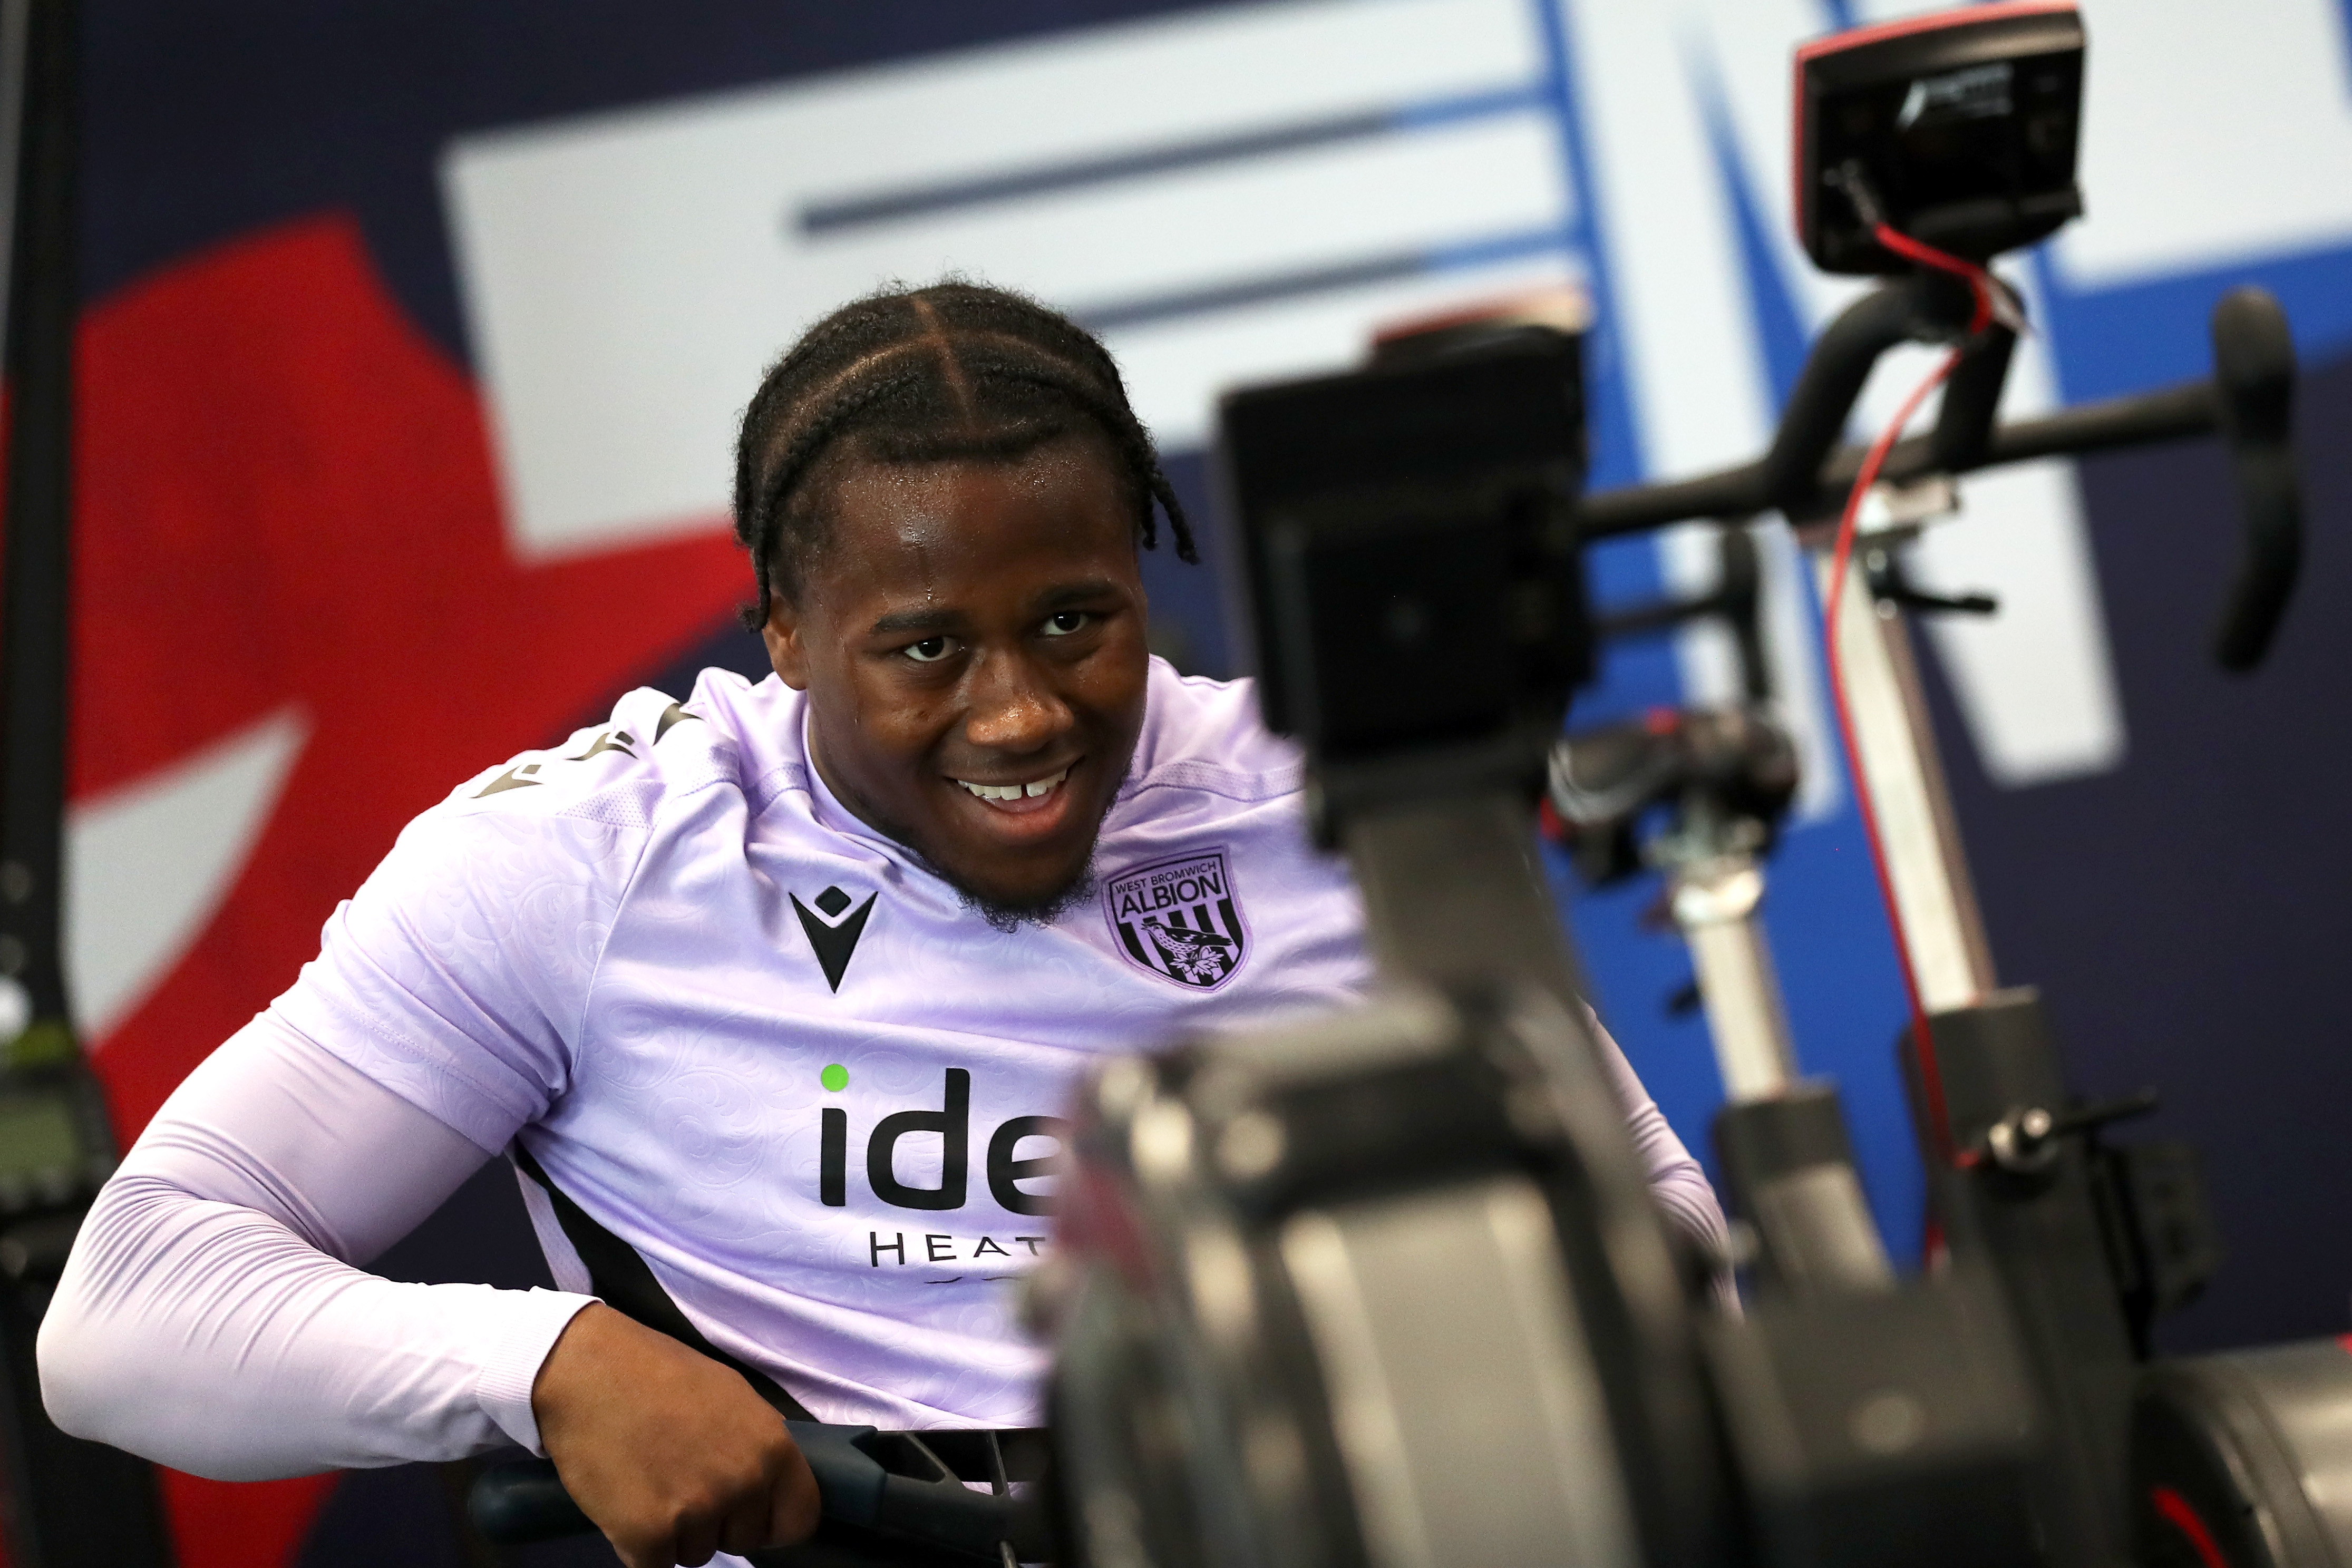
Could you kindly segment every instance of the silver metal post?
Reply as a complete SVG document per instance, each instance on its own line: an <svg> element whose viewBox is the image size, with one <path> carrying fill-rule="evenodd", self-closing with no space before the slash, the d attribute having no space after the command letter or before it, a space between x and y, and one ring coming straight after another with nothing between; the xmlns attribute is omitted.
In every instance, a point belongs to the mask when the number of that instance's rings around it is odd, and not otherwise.
<svg viewBox="0 0 2352 1568"><path fill-rule="evenodd" d="M1907 626L1894 606L1878 604L1864 580L1861 562L1869 549L1892 548L1886 539L1858 539L1836 631L1855 740L1876 812L1887 867L1924 1009L1931 1014L1973 1004L1997 988L1992 962L1918 678ZM1812 553L1824 602L1829 590L1832 557L1818 548Z"/></svg>
<svg viewBox="0 0 2352 1568"><path fill-rule="evenodd" d="M1776 973L1762 926L1757 917L1765 883L1751 855L1734 853L1672 869L1671 908L1691 952L1727 1098L1734 1103L1769 1099L1783 1092L1796 1077L1794 1055Z"/></svg>
<svg viewBox="0 0 2352 1568"><path fill-rule="evenodd" d="M1761 1245L1765 1263L1780 1287L1801 1292L1846 1292L1888 1289L1895 1275L1838 1125L1832 1148L1790 1130L1838 1118L1833 1089L1799 1082L1789 1026L1766 936L1758 914L1765 882L1751 851L1726 843L1725 825L1694 810L1696 819L1661 858L1671 883L1671 908L1691 952L1727 1097L1717 1127L1735 1126L1723 1157L1738 1168L1727 1172Z"/></svg>

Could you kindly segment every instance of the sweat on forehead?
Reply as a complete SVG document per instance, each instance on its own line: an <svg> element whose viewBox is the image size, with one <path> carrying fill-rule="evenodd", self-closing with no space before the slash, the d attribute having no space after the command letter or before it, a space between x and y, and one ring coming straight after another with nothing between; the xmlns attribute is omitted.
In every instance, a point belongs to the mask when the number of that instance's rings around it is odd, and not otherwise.
<svg viewBox="0 0 2352 1568"><path fill-rule="evenodd" d="M747 625L764 623L773 595L794 593L797 573L825 533L830 491L848 465L956 461L1013 462L1057 437L1097 434L1134 505L1139 538L1145 549L1157 547L1153 502L1167 513L1180 559L1198 560L1190 529L1108 352L1085 329L1033 300L1009 291L952 282L856 300L816 324L770 370L746 413L738 444L734 511L737 538L751 555L759 600L744 611Z"/></svg>

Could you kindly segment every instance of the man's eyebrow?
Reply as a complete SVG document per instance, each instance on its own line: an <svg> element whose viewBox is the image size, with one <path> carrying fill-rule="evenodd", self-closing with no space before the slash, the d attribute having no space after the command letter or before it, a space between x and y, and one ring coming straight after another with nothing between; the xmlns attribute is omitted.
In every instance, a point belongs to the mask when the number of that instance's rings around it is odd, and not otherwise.
<svg viewBox="0 0 2352 1568"><path fill-rule="evenodd" d="M934 607L889 612L877 619L869 628L868 635L885 636L916 632L936 633L961 630L967 618L962 612L950 608ZM1068 604L1096 601L1119 593L1118 582L1108 578L1088 578L1054 584L1039 591L1031 601L1033 613L1049 613Z"/></svg>
<svg viewBox="0 0 2352 1568"><path fill-rule="evenodd" d="M890 635L911 632L935 632L953 630L963 619L957 612L940 608L898 612L879 617L869 629L869 635Z"/></svg>
<svg viewBox="0 0 2352 1568"><path fill-rule="evenodd" d="M1043 591L1033 601L1038 610L1048 612L1064 605L1098 600L1118 594L1118 583L1109 579L1096 578L1076 580L1055 585Z"/></svg>

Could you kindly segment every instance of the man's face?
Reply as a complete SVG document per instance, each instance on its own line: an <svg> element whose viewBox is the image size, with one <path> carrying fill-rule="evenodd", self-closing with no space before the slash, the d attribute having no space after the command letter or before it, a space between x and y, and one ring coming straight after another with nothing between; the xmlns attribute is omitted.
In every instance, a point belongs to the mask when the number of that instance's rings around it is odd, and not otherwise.
<svg viewBox="0 0 2352 1568"><path fill-rule="evenodd" d="M828 787L860 820L911 848L967 894L1000 912L1045 911L1085 877L1100 822L1129 762L1143 720L1148 667L1146 612L1129 505L1100 449L1091 441L1054 441L1018 461L853 465L836 485L828 535L804 565L796 602L775 601L764 635L774 668L787 685L808 693L811 758Z"/></svg>

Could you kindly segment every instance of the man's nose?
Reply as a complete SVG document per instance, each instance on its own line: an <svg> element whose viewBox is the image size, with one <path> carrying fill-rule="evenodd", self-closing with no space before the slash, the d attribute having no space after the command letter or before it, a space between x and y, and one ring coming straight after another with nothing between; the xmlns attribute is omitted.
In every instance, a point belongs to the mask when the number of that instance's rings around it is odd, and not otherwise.
<svg viewBox="0 0 2352 1568"><path fill-rule="evenodd" d="M973 745L1014 752L1036 751L1050 745L1072 728L1075 715L1033 661L1014 652L992 652L982 658L972 674L971 700L965 725L966 739Z"/></svg>

